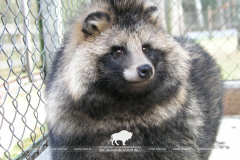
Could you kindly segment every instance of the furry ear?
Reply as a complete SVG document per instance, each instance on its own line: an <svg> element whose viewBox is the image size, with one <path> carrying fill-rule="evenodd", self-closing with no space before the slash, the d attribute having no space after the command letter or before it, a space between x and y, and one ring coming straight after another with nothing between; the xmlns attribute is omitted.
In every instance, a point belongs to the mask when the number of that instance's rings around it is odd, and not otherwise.
<svg viewBox="0 0 240 160"><path fill-rule="evenodd" d="M153 23L157 23L158 21L159 14L159 10L153 2L146 2L144 5L144 16L145 18Z"/></svg>
<svg viewBox="0 0 240 160"><path fill-rule="evenodd" d="M102 12L98 11L100 12L95 12L90 14L85 18L82 30L82 32L86 34L87 35L92 35L100 33L107 25L110 21L110 16L107 14L103 12Z"/></svg>

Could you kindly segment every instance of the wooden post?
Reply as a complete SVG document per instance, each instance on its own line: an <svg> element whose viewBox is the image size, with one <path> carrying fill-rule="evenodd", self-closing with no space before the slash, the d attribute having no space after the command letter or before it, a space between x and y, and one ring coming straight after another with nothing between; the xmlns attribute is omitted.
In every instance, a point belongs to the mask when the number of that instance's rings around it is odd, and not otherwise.
<svg viewBox="0 0 240 160"><path fill-rule="evenodd" d="M224 7L224 8L226 11L226 19L225 17L226 21L226 24L225 25L227 30L230 25L231 27L231 16L232 16L230 12L230 3L229 2L225 2Z"/></svg>
<svg viewBox="0 0 240 160"><path fill-rule="evenodd" d="M237 19L238 27L237 25L238 35L238 50L240 50L240 3L238 0L238 4L237 7L238 5L237 12L237 18L238 20Z"/></svg>
<svg viewBox="0 0 240 160"><path fill-rule="evenodd" d="M182 0L172 0L169 2L171 7L170 6L171 10L171 15L170 30L172 35L179 36L183 34L184 28L184 21L182 5Z"/></svg>
<svg viewBox="0 0 240 160"><path fill-rule="evenodd" d="M161 23L163 28L167 30L166 27L167 29L166 25L166 21L165 8L165 0L157 0L155 1L159 4L158 5L160 11L160 15L159 13L160 17L159 17L161 21Z"/></svg>
<svg viewBox="0 0 240 160"><path fill-rule="evenodd" d="M238 26L238 50L240 50L240 30ZM240 25L240 24L239 23L239 25Z"/></svg>
<svg viewBox="0 0 240 160"><path fill-rule="evenodd" d="M195 0L196 11L199 24L201 28L203 27L204 23L202 11L202 7L201 0Z"/></svg>
<svg viewBox="0 0 240 160"><path fill-rule="evenodd" d="M229 15L231 16L231 27L235 26L234 25L234 22L236 21L234 21L237 15L237 5L235 0L232 0L230 4L230 7L229 7L231 11L229 12L233 14Z"/></svg>
<svg viewBox="0 0 240 160"><path fill-rule="evenodd" d="M215 1L217 2L218 10L219 12L217 16L218 16L218 19L220 23L219 28L219 30L223 30L221 29L225 30L226 28L226 24L224 14L223 6L223 2L224 1L220 0Z"/></svg>

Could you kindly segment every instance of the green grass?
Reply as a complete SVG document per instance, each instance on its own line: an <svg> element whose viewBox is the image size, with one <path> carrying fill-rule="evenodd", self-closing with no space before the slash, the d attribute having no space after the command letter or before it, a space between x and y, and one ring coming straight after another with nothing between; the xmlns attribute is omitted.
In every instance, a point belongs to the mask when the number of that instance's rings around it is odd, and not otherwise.
<svg viewBox="0 0 240 160"><path fill-rule="evenodd" d="M10 154L10 158L13 159L17 156L22 153L22 151L17 144L14 144L10 151L9 150ZM22 140L22 144L21 142L18 144L23 145L23 150L25 150L30 146L34 143L33 142L30 137L30 134L29 137ZM40 138L43 136L40 130L40 128L37 128L35 131L36 135L35 133L35 137L33 133L32 135L35 140L35 142ZM6 159L5 155L0 155L0 160L2 160ZM45 129L45 133L47 133L48 129L47 130L47 126L45 123L44 127Z"/></svg>

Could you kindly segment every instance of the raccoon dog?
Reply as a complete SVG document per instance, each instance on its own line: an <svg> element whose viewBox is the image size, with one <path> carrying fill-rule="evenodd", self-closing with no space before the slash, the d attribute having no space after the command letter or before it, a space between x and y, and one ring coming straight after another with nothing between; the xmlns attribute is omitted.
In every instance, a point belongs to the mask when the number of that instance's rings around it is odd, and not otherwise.
<svg viewBox="0 0 240 160"><path fill-rule="evenodd" d="M46 98L47 120L49 129L50 143L50 148L62 148L66 147L67 151L52 151L53 158L57 160L61 159L66 160L80 159L125 160L207 160L215 141L222 110L222 86L219 69L213 59L198 45L187 39L172 37L161 28L161 20L158 15L159 11L154 2L146 0L106 0L94 1L85 4L70 25L66 34L63 46L56 55L53 62L46 89ZM97 147L102 146L111 146L111 136L124 130L132 134L131 138L127 137L126 146L141 146L140 150L131 152L121 152L113 151L103 152ZM151 148L161 148L163 151L151 151ZM84 147L92 148L87 151L79 151ZM123 146L119 140L114 145L119 144Z"/></svg>

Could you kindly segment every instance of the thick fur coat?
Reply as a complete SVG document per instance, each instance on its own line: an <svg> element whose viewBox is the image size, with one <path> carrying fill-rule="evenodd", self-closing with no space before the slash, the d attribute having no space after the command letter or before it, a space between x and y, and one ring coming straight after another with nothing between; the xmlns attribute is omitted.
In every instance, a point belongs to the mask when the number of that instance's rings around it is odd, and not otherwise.
<svg viewBox="0 0 240 160"><path fill-rule="evenodd" d="M62 159L67 160L80 159L127 160L125 159L148 160L204 160L208 158L215 141L222 112L222 85L219 68L209 54L191 40L172 37L161 28L161 21L158 16L159 11L154 2L146 0L106 0L98 1L94 0L85 4L70 25L66 34L62 48L56 53L47 82L46 91L47 124L48 123L51 148L58 148L67 147L69 151L53 151L53 158L57 160ZM79 152L70 149L80 147L111 146L111 134L125 130L132 133L132 138L125 142L127 146L140 146L145 148L140 152L112 152L104 153L94 150ZM162 152L151 152L146 150L147 147L156 147L167 148Z"/></svg>

